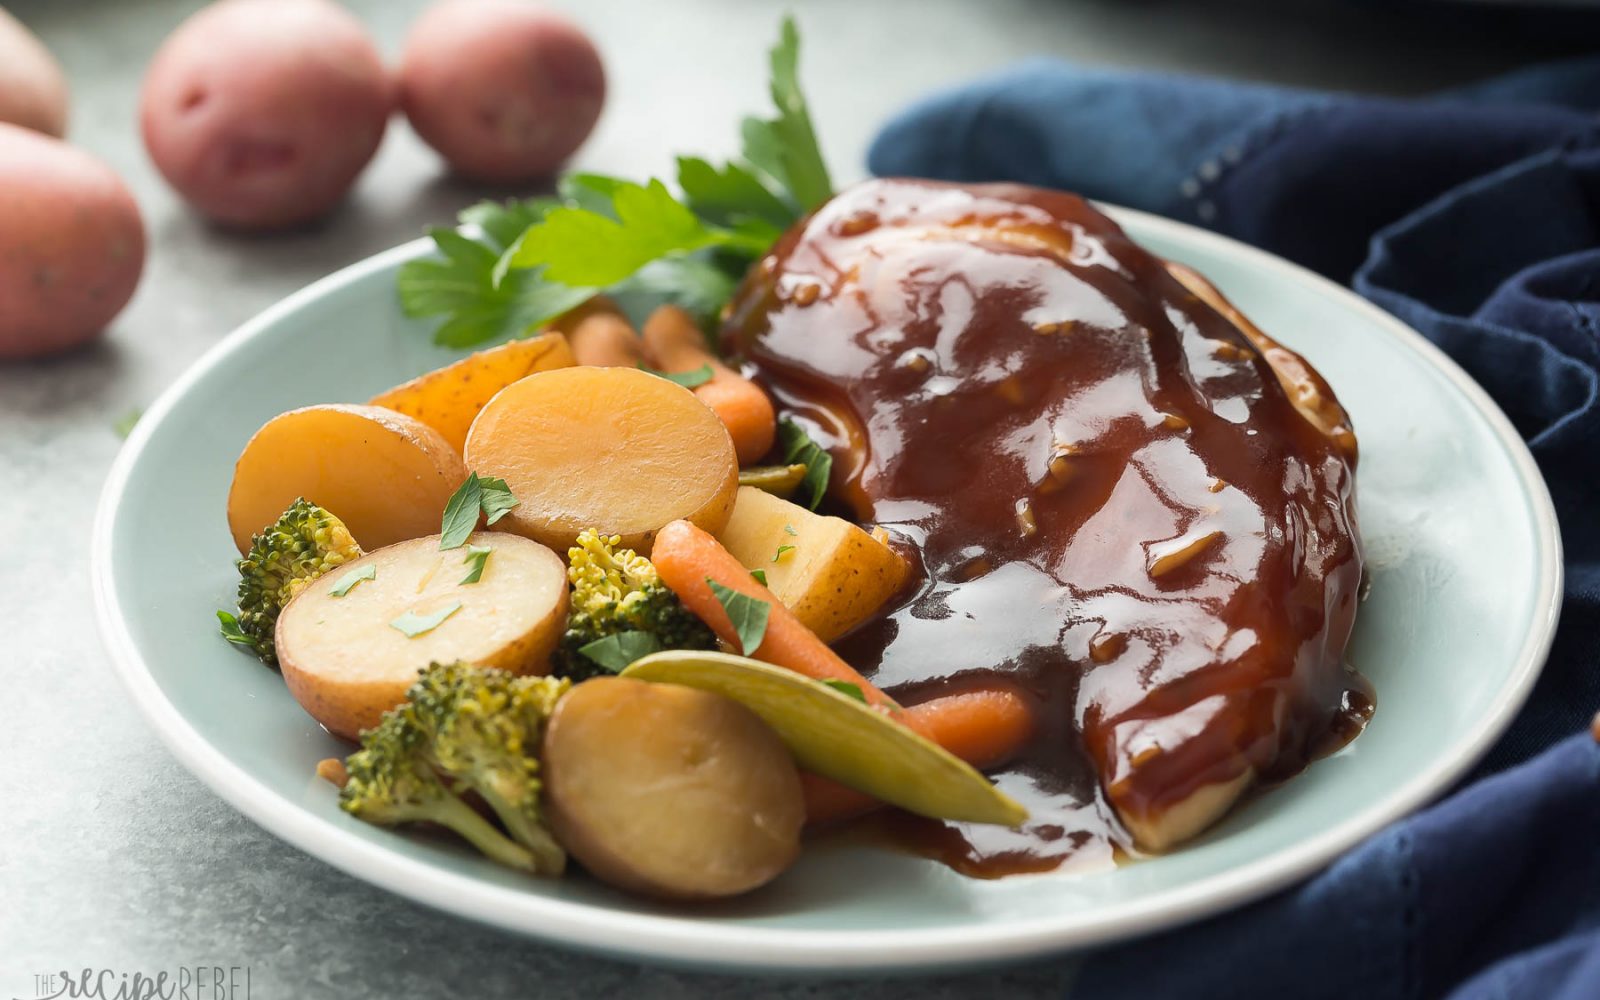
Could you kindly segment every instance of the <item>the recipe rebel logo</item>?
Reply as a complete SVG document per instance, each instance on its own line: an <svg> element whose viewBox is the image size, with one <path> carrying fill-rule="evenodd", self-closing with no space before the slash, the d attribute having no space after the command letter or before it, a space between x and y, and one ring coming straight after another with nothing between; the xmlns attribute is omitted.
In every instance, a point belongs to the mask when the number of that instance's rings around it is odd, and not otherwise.
<svg viewBox="0 0 1600 1000"><path fill-rule="evenodd" d="M14 996L12 1000L193 1000L251 1000L251 971L249 966L178 966L174 971L160 971L151 976L141 971L130 972L86 967L76 972L64 970L34 974L33 991L30 996Z"/></svg>

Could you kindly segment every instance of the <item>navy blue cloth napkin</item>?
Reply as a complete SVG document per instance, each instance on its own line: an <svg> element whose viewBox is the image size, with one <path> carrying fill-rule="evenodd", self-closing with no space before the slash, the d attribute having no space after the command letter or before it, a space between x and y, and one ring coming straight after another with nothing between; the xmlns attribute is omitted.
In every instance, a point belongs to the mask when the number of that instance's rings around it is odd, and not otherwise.
<svg viewBox="0 0 1600 1000"><path fill-rule="evenodd" d="M965 180L1013 180L1061 188L1196 223L1269 249L1344 282L1430 337L1486 388L1524 435L1550 486L1560 517L1566 561L1565 603L1554 651L1529 704L1468 783L1438 805L1386 830L1298 888L1209 922L1102 952L1090 960L1073 995L1088 998L1180 997L1600 999L1600 752L1588 724L1600 704L1600 117L1600 58L1532 69L1425 99L1383 99L1037 62L929 99L887 125L869 155L874 173Z"/></svg>

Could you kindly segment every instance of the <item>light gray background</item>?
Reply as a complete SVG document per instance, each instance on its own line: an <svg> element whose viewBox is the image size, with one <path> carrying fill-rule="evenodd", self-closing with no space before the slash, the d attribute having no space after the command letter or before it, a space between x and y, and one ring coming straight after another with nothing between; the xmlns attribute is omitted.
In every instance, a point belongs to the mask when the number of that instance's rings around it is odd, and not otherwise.
<svg viewBox="0 0 1600 1000"><path fill-rule="evenodd" d="M349 203L321 229L255 239L216 232L183 210L145 159L136 130L140 73L160 41L197 3L192 0L36 0L7 5L58 54L74 84L72 139L107 160L129 181L144 211L152 245L140 292L100 345L51 362L0 367L0 816L0 998L33 997L35 972L88 966L149 973L182 965L250 966L254 998L663 996L1060 997L1071 976L1068 962L925 980L807 982L676 974L561 952L436 913L378 891L284 845L235 814L178 766L122 696L95 637L86 578L89 526L101 482L120 443L111 428L119 416L152 400L184 367L241 321L308 281L443 222L482 193L443 177L437 161L398 120ZM868 140L887 115L916 95L1029 55L1054 54L1091 62L1199 70L1310 85L1406 93L1475 78L1570 46L1572 36L1510 32L1447 8L1384 12L1392 2L1025 0L791 0L567 0L559 3L594 34L606 59L612 91L601 126L575 162L581 167L637 177L667 168L673 152L732 153L739 114L764 109L765 51L784 7L798 9L804 38L803 75L829 158L841 180L859 177ZM390 57L423 0L351 0Z"/></svg>

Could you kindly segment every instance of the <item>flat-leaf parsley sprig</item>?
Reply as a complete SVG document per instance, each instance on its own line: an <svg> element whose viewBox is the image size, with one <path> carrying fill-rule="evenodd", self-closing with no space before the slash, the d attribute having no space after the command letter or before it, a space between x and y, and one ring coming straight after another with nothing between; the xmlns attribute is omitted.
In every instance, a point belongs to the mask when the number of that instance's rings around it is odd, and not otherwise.
<svg viewBox="0 0 1600 1000"><path fill-rule="evenodd" d="M399 302L408 317L443 319L434 334L435 343L458 348L525 336L600 292L639 305L641 312L665 302L679 305L706 321L720 309L751 262L767 252L782 231L832 196L832 184L798 80L799 36L792 18L785 18L777 45L770 51L771 95L778 114L770 119L750 117L741 122L742 155L719 166L695 156L677 159L676 191L657 178L643 184L592 173L572 173L561 179L556 197L478 204L460 214L467 231L439 228L430 233L441 256L405 263L398 277Z"/></svg>

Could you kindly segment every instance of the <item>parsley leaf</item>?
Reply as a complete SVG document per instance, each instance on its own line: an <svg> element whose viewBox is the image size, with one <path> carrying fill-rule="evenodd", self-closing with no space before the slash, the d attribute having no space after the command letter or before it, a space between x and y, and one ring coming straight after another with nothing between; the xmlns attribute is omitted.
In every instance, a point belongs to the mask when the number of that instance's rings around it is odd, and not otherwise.
<svg viewBox="0 0 1600 1000"><path fill-rule="evenodd" d="M564 175L558 183L558 190L563 201L569 205L615 219L614 199L618 188L629 183L622 179L588 172L575 172Z"/></svg>
<svg viewBox="0 0 1600 1000"><path fill-rule="evenodd" d="M440 550L449 550L461 547L468 539L477 526L480 513L485 516L487 525L492 525L521 502L514 497L504 478L478 476L475 471L471 473L449 500L442 516Z"/></svg>
<svg viewBox="0 0 1600 1000"><path fill-rule="evenodd" d="M751 577L764 586L768 586L768 582L765 570L758 568L750 571Z"/></svg>
<svg viewBox="0 0 1600 1000"><path fill-rule="evenodd" d="M809 212L832 196L832 183L818 144L798 78L799 39L796 24L791 16L784 19L778 44L770 51L770 93L779 113L775 119L745 118L742 127L744 159L769 176L792 198L801 212Z"/></svg>
<svg viewBox="0 0 1600 1000"><path fill-rule="evenodd" d="M772 561L773 563L777 563L785 553L795 550L796 546L785 544L778 546Z"/></svg>
<svg viewBox="0 0 1600 1000"><path fill-rule="evenodd" d="M592 641L579 648L579 653L608 670L619 673L638 659L660 650L660 643L652 633L638 631L623 631Z"/></svg>
<svg viewBox="0 0 1600 1000"><path fill-rule="evenodd" d="M366 566L350 570L339 580L329 592L332 597L341 598L345 596L358 584L363 581L375 579L377 571L376 565L370 563Z"/></svg>
<svg viewBox="0 0 1600 1000"><path fill-rule="evenodd" d="M427 615L408 611L388 624L404 634L409 638L415 638L436 628L461 608L460 602L455 602Z"/></svg>
<svg viewBox="0 0 1600 1000"><path fill-rule="evenodd" d="M765 636L770 610L768 602L752 598L720 584L708 577L706 581L714 595L727 613L738 638L741 652L748 656L759 648Z"/></svg>
<svg viewBox="0 0 1600 1000"><path fill-rule="evenodd" d="M783 453L785 462L793 464L804 464L807 470L799 488L797 498L803 501L809 509L814 510L818 507L828 487L832 464L832 456L819 445L798 424L786 418L778 423L778 443Z"/></svg>
<svg viewBox="0 0 1600 1000"><path fill-rule="evenodd" d="M637 317L637 325L659 305L670 303L685 308L704 329L715 319L723 306L731 297L748 262L747 258L729 254L731 270L702 253L696 255L668 257L649 263L625 281L610 289L608 295L631 317Z"/></svg>
<svg viewBox="0 0 1600 1000"><path fill-rule="evenodd" d="M508 259L511 269L542 268L546 280L579 287L604 287L627 279L652 260L718 246L741 247L752 255L761 253L771 244L758 236L708 225L674 197L658 179L644 186L618 180L611 199L616 219L588 209L571 206L554 209L538 224L528 230Z"/></svg>
<svg viewBox="0 0 1600 1000"><path fill-rule="evenodd" d="M256 640L243 632L234 614L221 610L217 610L216 615L220 623L220 633L228 642L254 650L258 648Z"/></svg>
<svg viewBox="0 0 1600 1000"><path fill-rule="evenodd" d="M458 548L464 544L477 525L481 509L482 482L474 471L468 477L448 501L442 517L440 550L448 550Z"/></svg>
<svg viewBox="0 0 1600 1000"><path fill-rule="evenodd" d="M493 551L492 546L468 546L467 555L463 562L472 566L467 576L460 581L460 585L474 584L480 581L488 557Z"/></svg>
<svg viewBox="0 0 1600 1000"><path fill-rule="evenodd" d="M839 692L866 705L867 700L860 686L851 682L829 679L824 679L819 682L827 687Z"/></svg>
<svg viewBox="0 0 1600 1000"><path fill-rule="evenodd" d="M401 268L396 282L402 311L413 318L447 316L434 335L436 345L461 348L489 341L513 339L576 307L593 295L593 290L550 282L535 270L513 271L497 284L494 273L501 255L489 244L472 239L452 229L436 228L430 233L443 258L407 261Z"/></svg>
<svg viewBox="0 0 1600 1000"><path fill-rule="evenodd" d="M742 122L743 159L718 166L698 157L682 157L677 164L678 198L660 180L642 184L597 174L572 173L558 183L558 197L474 205L460 215L462 223L478 228L478 238L443 228L431 231L440 257L407 262L399 271L398 288L402 308L409 317L443 317L434 337L439 345L459 348L526 335L603 291L617 299L644 298L681 305L705 324L725 305L750 261L767 252L785 227L831 195L831 183L798 81L798 33L792 19L784 19L778 44L770 52L770 93L778 113L770 120L753 117Z"/></svg>
<svg viewBox="0 0 1600 1000"><path fill-rule="evenodd" d="M486 518L486 525L493 525L520 503L513 495L505 479L496 477L484 477L480 479L479 504Z"/></svg>
<svg viewBox="0 0 1600 1000"><path fill-rule="evenodd" d="M461 223L475 226L482 230L494 250L502 252L513 244L528 227L539 221L552 209L562 204L559 200L547 198L532 198L505 202L482 201L460 212L458 218Z"/></svg>
<svg viewBox="0 0 1600 1000"><path fill-rule="evenodd" d="M676 373L672 373L658 370L641 365L642 369L685 388L692 389L711 381L714 375L711 365L707 363L694 370Z"/></svg>
<svg viewBox="0 0 1600 1000"><path fill-rule="evenodd" d="M719 169L700 157L678 157L678 184L686 196L688 207L703 219L718 225L731 226L749 219L769 225L774 241L782 230L797 221L798 214L768 188L754 173L737 163L727 163Z"/></svg>

